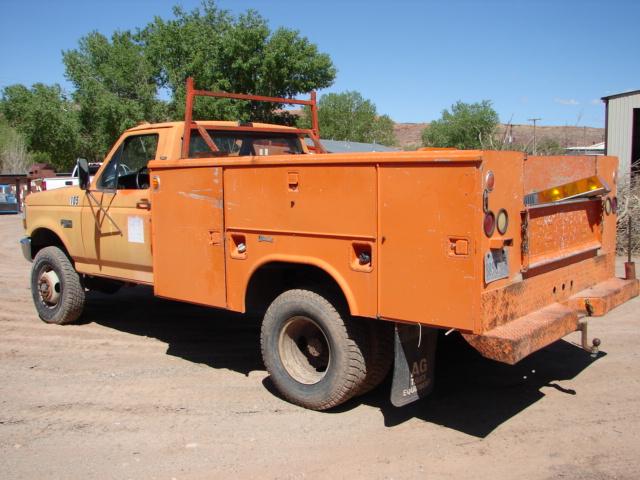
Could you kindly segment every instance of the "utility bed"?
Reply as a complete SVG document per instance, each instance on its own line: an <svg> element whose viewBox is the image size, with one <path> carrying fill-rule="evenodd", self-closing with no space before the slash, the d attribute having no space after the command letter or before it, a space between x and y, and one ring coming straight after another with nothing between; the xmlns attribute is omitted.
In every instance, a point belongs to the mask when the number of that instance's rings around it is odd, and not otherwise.
<svg viewBox="0 0 640 480"><path fill-rule="evenodd" d="M616 159L612 157L536 157L519 152L439 149L359 154L327 154L320 143L315 95L309 101L195 90L192 79L187 82L185 122L143 124L124 132L91 182L88 164L79 161L80 185L32 195L27 198L25 257L33 259L32 292L40 317L50 323L69 323L81 315L85 288L110 291L131 283L152 285L157 296L240 312L263 314L261 343L264 362L277 388L292 402L321 411L381 384L391 364L395 364L392 401L401 406L429 392L433 385L433 357L438 329L459 331L483 356L511 364L579 328L586 338L585 316L601 315L638 293L638 282L631 273L625 280L614 278L616 223ZM194 121L191 116L195 95L308 106L311 112L312 129L226 121Z"/></svg>

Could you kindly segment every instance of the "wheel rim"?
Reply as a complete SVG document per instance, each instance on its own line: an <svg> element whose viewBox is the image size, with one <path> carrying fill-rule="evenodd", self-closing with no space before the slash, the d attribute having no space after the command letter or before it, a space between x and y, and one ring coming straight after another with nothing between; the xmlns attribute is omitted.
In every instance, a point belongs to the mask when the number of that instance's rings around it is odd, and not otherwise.
<svg viewBox="0 0 640 480"><path fill-rule="evenodd" d="M328 370L331 358L331 350L330 345L322 329L310 318L303 316L296 316L287 320L279 335L279 353L282 364L289 375L295 380L303 384L311 385L319 382L325 375Z"/></svg>
<svg viewBox="0 0 640 480"><path fill-rule="evenodd" d="M41 271L38 280L38 292L42 303L49 308L55 308L59 301L62 289L60 280L56 272L49 266L45 266Z"/></svg>

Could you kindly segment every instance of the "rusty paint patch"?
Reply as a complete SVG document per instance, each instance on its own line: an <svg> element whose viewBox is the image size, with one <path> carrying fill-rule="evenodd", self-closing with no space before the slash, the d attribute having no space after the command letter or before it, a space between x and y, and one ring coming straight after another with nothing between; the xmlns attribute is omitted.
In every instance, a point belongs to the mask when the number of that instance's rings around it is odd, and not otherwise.
<svg viewBox="0 0 640 480"><path fill-rule="evenodd" d="M600 316L604 315L614 308L639 295L639 282L637 279L625 280L617 278L612 278L580 292L570 298L567 303L572 308L578 311L586 313L593 316ZM587 310L587 305L590 305L589 312Z"/></svg>
<svg viewBox="0 0 640 480"><path fill-rule="evenodd" d="M578 314L573 310L559 304L554 304L493 329L482 335L463 334L464 339L473 346L483 357L513 365L525 357L576 330L578 323Z"/></svg>
<svg viewBox="0 0 640 480"><path fill-rule="evenodd" d="M541 309L556 302L563 303L578 292L614 276L614 254L607 254L589 258L584 256L578 261L567 260L554 266L527 273L523 280L504 287L486 291L482 294L481 305L481 327L483 332L490 330L518 318Z"/></svg>

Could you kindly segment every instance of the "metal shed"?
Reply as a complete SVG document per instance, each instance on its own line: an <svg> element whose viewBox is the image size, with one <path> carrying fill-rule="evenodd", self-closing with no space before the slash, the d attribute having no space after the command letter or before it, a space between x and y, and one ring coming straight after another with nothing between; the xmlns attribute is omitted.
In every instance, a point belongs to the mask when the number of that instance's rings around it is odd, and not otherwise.
<svg viewBox="0 0 640 480"><path fill-rule="evenodd" d="M629 172L632 164L640 161L640 89L602 97L606 107L605 122L606 149L604 154L617 156L619 160L619 169L622 174ZM638 167L634 171L638 173Z"/></svg>

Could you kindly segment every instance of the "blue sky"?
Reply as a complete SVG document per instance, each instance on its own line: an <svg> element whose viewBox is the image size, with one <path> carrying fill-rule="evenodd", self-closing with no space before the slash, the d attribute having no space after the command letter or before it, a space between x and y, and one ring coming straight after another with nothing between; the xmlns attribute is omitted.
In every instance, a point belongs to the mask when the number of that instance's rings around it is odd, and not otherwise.
<svg viewBox="0 0 640 480"><path fill-rule="evenodd" d="M542 125L604 126L604 108L599 99L604 95L640 88L640 35L637 30L640 17L640 0L574 0L400 1L264 1L220 0L219 6L239 13L251 7L267 18L272 28L284 26L298 30L331 56L338 70L336 82L328 91L357 90L375 102L379 112L388 114L397 122L423 122L438 118L442 110L458 100L469 102L491 99L503 122L526 123L528 118L540 116ZM76 47L79 37L93 30L106 34L142 26L155 15L170 17L172 5L177 3L189 9L199 5L199 0L144 1L140 0L80 1L0 0L0 87L15 83L61 83L68 91L72 88L64 76L60 51Z"/></svg>

